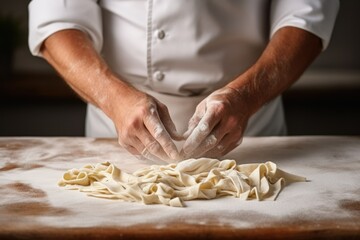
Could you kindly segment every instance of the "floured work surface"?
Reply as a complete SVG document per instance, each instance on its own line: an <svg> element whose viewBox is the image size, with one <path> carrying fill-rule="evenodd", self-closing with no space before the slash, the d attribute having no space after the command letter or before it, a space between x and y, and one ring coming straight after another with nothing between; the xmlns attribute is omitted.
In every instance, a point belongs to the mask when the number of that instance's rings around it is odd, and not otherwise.
<svg viewBox="0 0 360 240"><path fill-rule="evenodd" d="M140 237L204 238L209 237L220 238L233 237L275 239L323 237L330 240L344 237L357 239L360 235L360 137L267 137L263 138L245 138L241 146L225 158L238 160L238 164L272 161L280 168L288 172L308 177L309 183L294 183L284 188L276 201L242 201L238 198L226 197L217 199L186 201L186 208L172 208L162 205L150 205L89 197L84 194L59 188L56 183L68 169L80 168L87 164L95 164L106 161L111 162L128 173L150 165L129 155L117 146L116 140L80 138L0 138L0 238L12 237L45 238L87 237L98 238L122 236Z"/></svg>

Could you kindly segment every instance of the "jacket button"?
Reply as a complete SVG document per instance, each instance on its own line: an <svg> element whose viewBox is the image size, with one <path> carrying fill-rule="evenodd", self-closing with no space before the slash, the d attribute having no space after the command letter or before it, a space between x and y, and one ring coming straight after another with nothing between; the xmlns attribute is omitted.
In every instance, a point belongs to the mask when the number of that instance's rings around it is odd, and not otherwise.
<svg viewBox="0 0 360 240"><path fill-rule="evenodd" d="M163 80L165 76L163 72L159 71L156 71L154 74L154 78L158 81L162 81Z"/></svg>
<svg viewBox="0 0 360 240"><path fill-rule="evenodd" d="M164 39L165 37L165 32L162 30L158 30L157 33L157 37L160 39Z"/></svg>

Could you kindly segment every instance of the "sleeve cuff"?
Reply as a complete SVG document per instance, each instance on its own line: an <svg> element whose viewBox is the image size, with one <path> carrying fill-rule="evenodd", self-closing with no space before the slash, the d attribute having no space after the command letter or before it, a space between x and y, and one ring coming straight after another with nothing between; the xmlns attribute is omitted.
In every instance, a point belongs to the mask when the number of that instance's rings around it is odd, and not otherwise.
<svg viewBox="0 0 360 240"><path fill-rule="evenodd" d="M339 0L276 0L272 2L271 9L270 20L271 24L270 37L271 39L275 32L281 28L288 26L296 27L312 33L322 39L323 51L328 47L331 37L339 7Z"/></svg>
<svg viewBox="0 0 360 240"><path fill-rule="evenodd" d="M96 0L41 0L32 0L29 5L29 47L32 54L36 56L41 56L40 49L44 41L51 35L58 31L69 29L77 29L86 33L90 38L96 50L100 52L103 40L102 37L102 20L100 7L97 5Z"/></svg>

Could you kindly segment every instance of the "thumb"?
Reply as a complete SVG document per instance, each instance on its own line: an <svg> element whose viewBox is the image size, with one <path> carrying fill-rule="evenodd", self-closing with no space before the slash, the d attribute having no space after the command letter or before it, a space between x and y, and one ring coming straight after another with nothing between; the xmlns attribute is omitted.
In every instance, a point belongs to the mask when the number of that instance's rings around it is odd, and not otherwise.
<svg viewBox="0 0 360 240"><path fill-rule="evenodd" d="M188 126L188 128L183 135L183 138L186 139L189 137L200 121L201 119L201 117L195 113L191 118L189 121Z"/></svg>
<svg viewBox="0 0 360 240"><path fill-rule="evenodd" d="M204 116L206 107L206 103L202 102L197 106L197 107L194 114L193 115L190 119L188 123L188 128L183 135L183 138L186 139L190 136L193 131L198 125L203 116Z"/></svg>
<svg viewBox="0 0 360 240"><path fill-rule="evenodd" d="M184 140L183 136L177 132L175 125L171 118L168 110L166 106L165 105L161 106L161 104L158 109L158 113L161 120L164 126L172 139L179 141Z"/></svg>

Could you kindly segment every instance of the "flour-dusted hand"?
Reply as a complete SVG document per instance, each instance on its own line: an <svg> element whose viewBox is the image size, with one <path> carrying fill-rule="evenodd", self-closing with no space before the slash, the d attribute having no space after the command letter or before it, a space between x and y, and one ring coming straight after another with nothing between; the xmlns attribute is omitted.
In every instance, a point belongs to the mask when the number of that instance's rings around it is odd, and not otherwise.
<svg viewBox="0 0 360 240"><path fill-rule="evenodd" d="M136 90L125 98L126 104L121 104L114 111L112 117L118 132L118 143L134 155L141 155L146 158L152 160L162 160L168 162L172 162L179 159L179 153L172 139L180 140L181 136L177 132L174 124L170 117L167 107L151 96Z"/></svg>
<svg viewBox="0 0 360 240"><path fill-rule="evenodd" d="M190 120L188 129L184 135L186 139L182 151L185 158L205 156L212 157L218 157L227 153L236 147L241 141L250 114L242 100L239 92L229 87L224 87L214 92L205 99L198 105L194 114Z"/></svg>
<svg viewBox="0 0 360 240"><path fill-rule="evenodd" d="M88 36L81 31L70 29L68 30L60 31L50 36L46 41L42 49L42 54L61 74L75 91L86 101L100 108L113 122L116 128L120 145L132 153L137 155L141 155L148 159L155 160L163 160L169 162L179 159L179 153L172 139L179 139L180 137L177 133L166 106L150 96L136 89L111 71L108 66L94 49Z"/></svg>

